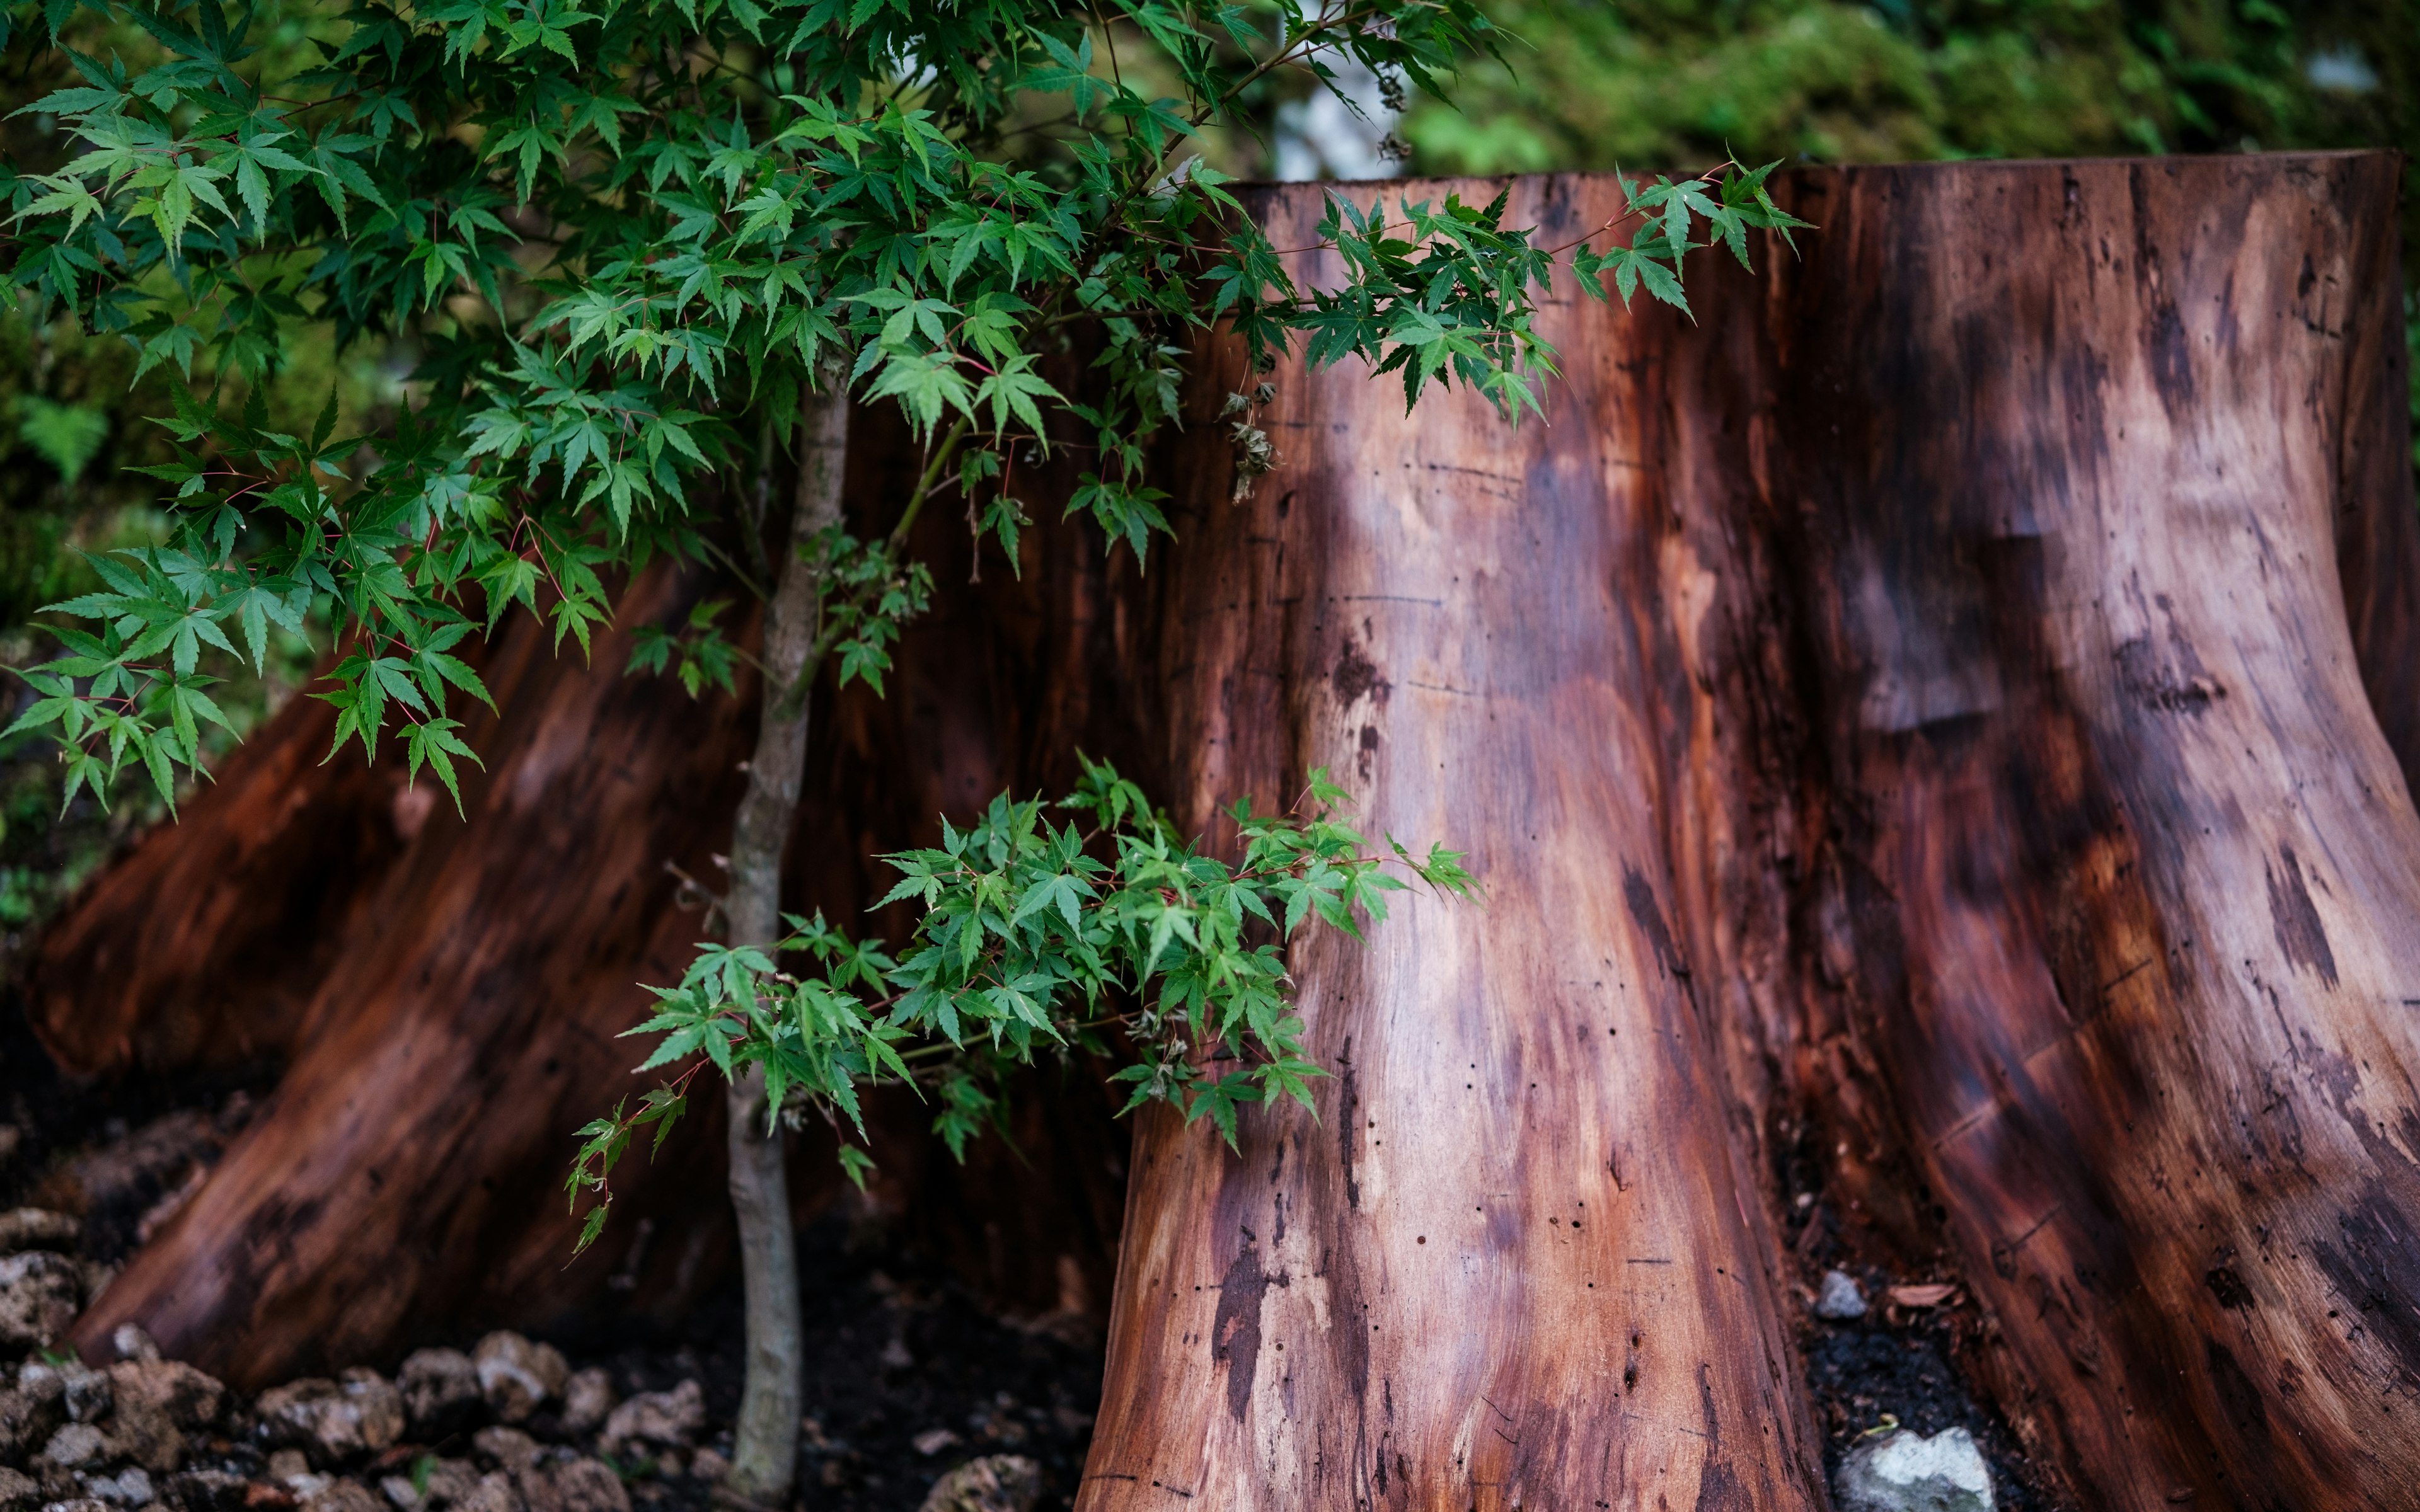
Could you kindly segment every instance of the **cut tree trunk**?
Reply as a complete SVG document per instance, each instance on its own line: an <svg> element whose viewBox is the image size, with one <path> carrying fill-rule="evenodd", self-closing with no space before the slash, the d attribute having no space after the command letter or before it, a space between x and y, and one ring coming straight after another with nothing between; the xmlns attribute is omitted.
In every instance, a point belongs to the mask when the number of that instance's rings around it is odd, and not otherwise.
<svg viewBox="0 0 2420 1512"><path fill-rule="evenodd" d="M666 859L706 872L712 813L735 803L747 720L735 700L688 701L669 680L624 679L625 638L600 637L592 668L554 658L545 625L516 615L491 650L484 675L506 717L480 717L470 731L487 764L463 784L469 822L431 812L413 845L376 886L299 1018L289 1063L272 1097L188 1203L95 1302L78 1326L77 1343L97 1350L119 1322L138 1321L172 1352L252 1385L322 1365L385 1355L418 1326L450 1317L524 1314L542 1297L596 1288L629 1256L605 1244L565 1273L572 1229L558 1191L571 1131L626 1089L631 1049L613 1038L644 1005L640 980L675 980L700 927L675 906ZM634 1169L644 1209L713 1187L685 1142L660 1165ZM624 621L679 612L696 587L659 570L632 588ZM668 1289L700 1257L663 1243L644 1282ZM163 1042L181 1033L181 1004L173 998L151 1005ZM714 1204L690 1202L690 1234L719 1242ZM176 873L183 830L155 836ZM216 818L196 802L197 840L215 832Z"/></svg>
<svg viewBox="0 0 2420 1512"><path fill-rule="evenodd" d="M1755 279L1720 268L1691 292L1704 328L1570 301L1542 321L1567 359L1548 428L1505 429L1466 396L1407 420L1358 374L1277 370L1279 470L1238 509L1201 452L1160 619L1174 789L1191 815L1326 764L1371 793L1367 828L1478 848L1487 912L1413 902L1361 951L1324 943L1296 956L1313 1041L1337 1071L1313 1118L1281 1107L1249 1121L1240 1157L1165 1117L1141 1128L1087 1508L1158 1504L1172 1489L1240 1505L1819 1504L1766 1213L1793 1107L1856 1133L1831 1196L1878 1209L1906 1254L1944 1228L1996 1339L1974 1358L2051 1481L2099 1504L2392 1504L2418 1469L2420 1129L2411 1003L2420 960L2420 822L2361 683L2337 541L2379 690L2411 688L2411 479L2400 423L2393 165L2386 156L1798 173L1788 195L1814 222L1803 265L1766 246ZM1514 214L1561 240L1607 218L1605 180L1517 185ZM1291 191L1260 203L1275 236L1309 240L1320 196Z"/></svg>
<svg viewBox="0 0 2420 1512"><path fill-rule="evenodd" d="M1664 579L1669 502L1650 486L1663 412L1655 369L1677 323L1564 305L1544 322L1567 357L1546 424L1511 428L1466 393L1404 413L1400 386L1281 363L1264 424L1284 460L1240 507L1226 501L1231 467L1213 451L1186 457L1159 620L1169 794L1189 824L1245 795L1282 808L1320 765L1367 801L1353 822L1367 834L1471 851L1483 905L1412 896L1362 946L1325 933L1291 960L1313 1057L1333 1070L1311 1115L1288 1103L1252 1111L1232 1153L1209 1126L1155 1115L1138 1128L1101 1415L1079 1507L1231 1508L1822 1507L1821 1451L1803 1405L1765 1210L1730 1128L1711 977L1692 968L1675 933L1671 825L1688 733L1664 718L1666 686L1683 674ZM1610 218L1620 200L1609 178L1518 180L1511 214L1557 239ZM1258 208L1279 246L1314 242L1322 193L1272 192ZM1228 351L1200 409L1251 381Z"/></svg>
<svg viewBox="0 0 2420 1512"><path fill-rule="evenodd" d="M2056 1498L2086 1506L2408 1506L2420 1460L2420 1122L2410 1074L2420 1068L2420 821L2363 678L2411 756L2415 579L2391 158L2350 156L1802 172L1784 193L1810 221L1803 263L1767 244L1754 277L1710 263L1691 290L1701 326L1568 300L1542 317L1567 365L1545 425L1509 431L1466 395L1404 421L1392 390L1281 363L1271 435L1288 459L1240 509L1201 429L1171 473L1189 486L1158 602L1171 792L1197 823L1240 793L1288 794L1321 764L1370 795L1369 830L1475 848L1484 911L1415 900L1360 949L1324 940L1295 959L1312 1042L1333 1069L1314 1119L1284 1106L1246 1120L1241 1156L1164 1117L1139 1131L1101 1423L1080 1504L1331 1506L1814 1506L1823 1500L1782 1323L1788 1287L1766 1216L1813 1149L1864 1242L1913 1264L1946 1241L1988 1340L1968 1352ZM1611 186L1584 177L1516 184L1512 215L1559 243L1606 219ZM1280 245L1309 241L1321 191L1259 202Z"/></svg>
<svg viewBox="0 0 2420 1512"><path fill-rule="evenodd" d="M1978 1356L2012 1422L2087 1505L2393 1506L2420 1492L2420 821L2380 720L2409 737L2412 509L2402 398L2393 159L2363 156L1853 173L1801 183L1801 211L1828 228L1770 281L1772 464L1763 502L1813 674L1803 707L1830 795L1838 954L1856 1031L1896 1098L1909 1151L1999 1340ZM2346 611L2363 604L2373 680L2390 698L2374 715Z"/></svg>

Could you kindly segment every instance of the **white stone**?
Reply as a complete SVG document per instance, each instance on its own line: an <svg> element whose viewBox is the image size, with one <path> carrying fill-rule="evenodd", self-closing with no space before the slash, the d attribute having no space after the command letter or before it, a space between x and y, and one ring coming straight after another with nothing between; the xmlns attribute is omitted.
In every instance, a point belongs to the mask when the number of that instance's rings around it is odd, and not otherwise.
<svg viewBox="0 0 2420 1512"><path fill-rule="evenodd" d="M1868 1310L1867 1302L1857 1282L1843 1272L1836 1269L1825 1272L1813 1310L1819 1318L1838 1321L1851 1320L1864 1317Z"/></svg>
<svg viewBox="0 0 2420 1512"><path fill-rule="evenodd" d="M1994 1502L1989 1469L1966 1428L1953 1427L1928 1438L1903 1429L1860 1443L1844 1459L1834 1489L1839 1512L1993 1512Z"/></svg>
<svg viewBox="0 0 2420 1512"><path fill-rule="evenodd" d="M140 1507L155 1500L154 1488L147 1473L140 1468L129 1468L114 1477L94 1477L86 1488L92 1497L125 1507Z"/></svg>
<svg viewBox="0 0 2420 1512"><path fill-rule="evenodd" d="M86 1424L71 1423L60 1428L51 1439L44 1451L44 1458L57 1465L70 1468L85 1464L104 1455L107 1447L106 1441L98 1428Z"/></svg>

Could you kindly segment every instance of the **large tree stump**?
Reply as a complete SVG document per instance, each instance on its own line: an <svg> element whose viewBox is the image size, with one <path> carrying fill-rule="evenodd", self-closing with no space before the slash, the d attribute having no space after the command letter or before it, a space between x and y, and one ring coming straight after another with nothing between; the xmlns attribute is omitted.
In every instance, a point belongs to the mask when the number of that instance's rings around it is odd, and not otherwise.
<svg viewBox="0 0 2420 1512"><path fill-rule="evenodd" d="M1803 263L1768 244L1752 277L1712 265L1691 289L1702 327L1569 300L1545 314L1569 376L1545 426L1509 431L1466 398L1401 418L1395 394L1352 372L1276 374L1283 467L1235 510L1207 437L1173 471L1192 487L1159 618L1173 787L1196 817L1242 792L1290 793L1311 764L1358 777L1373 829L1477 846L1485 912L1415 902L1363 951L1320 944L1296 961L1314 1041L1337 1070L1314 1119L1279 1107L1248 1123L1241 1158L1164 1119L1140 1134L1102 1416L1084 1505L1452 1506L1820 1505L1765 1215L1784 1124L1821 1121L1834 1185L1903 1248L1944 1231L1997 1337L1975 1361L2053 1485L2089 1507L2409 1505L2420 1439L2408 1384L2420 1380L2420 1117L2411 1091L2420 940L2420 820L2365 689L2411 689L2413 535L2400 393L2391 160L2350 157L1802 172L1786 193L1814 222ZM1584 177L1516 185L1513 214L1560 242L1606 218L1608 186ZM1286 190L1260 204L1281 245L1307 242L1321 191Z"/></svg>

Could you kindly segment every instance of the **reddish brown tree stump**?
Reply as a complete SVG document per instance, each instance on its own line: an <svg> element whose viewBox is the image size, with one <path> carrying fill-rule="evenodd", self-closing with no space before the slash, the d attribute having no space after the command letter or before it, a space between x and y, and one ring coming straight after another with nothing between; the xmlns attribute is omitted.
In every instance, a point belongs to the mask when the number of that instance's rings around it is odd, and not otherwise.
<svg viewBox="0 0 2420 1512"><path fill-rule="evenodd" d="M1786 198L1822 229L1691 285L1701 326L1568 300L1543 318L1568 367L1546 424L1510 431L1466 396L1403 420L1394 393L1351 371L1275 374L1282 467L1234 510L1205 437L1175 472L1193 486L1159 603L1173 789L1197 819L1241 792L1289 792L1313 764L1359 779L1374 829L1477 846L1485 911L1414 902L1362 951L1323 943L1298 958L1313 1041L1337 1070L1313 1117L1281 1107L1247 1125L1241 1156L1162 1119L1139 1138L1102 1421L1082 1504L1451 1507L1822 1505L1766 1211L1783 1119L1838 1136L1830 1201L1859 1201L1903 1257L1946 1240L1993 1337L1973 1358L2054 1490L2089 1507L2410 1505L2420 1459L2420 1123L2410 1075L2420 1064L2420 822L2370 698L2410 687L2412 538L2390 159L2350 157L1854 170L1793 176ZM1606 218L1610 186L1584 178L1521 181L1512 214L1560 242ZM1295 189L1260 204L1281 245L1308 242L1321 191Z"/></svg>

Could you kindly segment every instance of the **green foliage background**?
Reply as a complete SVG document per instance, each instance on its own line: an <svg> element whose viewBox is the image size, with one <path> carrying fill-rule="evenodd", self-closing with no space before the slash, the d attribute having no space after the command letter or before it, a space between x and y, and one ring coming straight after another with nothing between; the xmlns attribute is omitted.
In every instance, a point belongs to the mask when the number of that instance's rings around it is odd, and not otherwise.
<svg viewBox="0 0 2420 1512"><path fill-rule="evenodd" d="M1424 101L1404 127L1419 171L1478 173L1684 165L1734 154L1751 162L1781 158L1834 162L1976 157L2032 157L2415 144L2414 71L2420 61L2420 6L2409 0L2286 6L2264 0L1882 0L1870 7L1810 0L1497 0L1490 14L1526 44L1508 49L1508 69L1486 68L1464 79L1456 112ZM2314 83L2314 59L2324 81L2356 61L2377 80L2366 90Z"/></svg>
<svg viewBox="0 0 2420 1512"><path fill-rule="evenodd" d="M1869 7L1813 0L1494 0L1487 9L1515 38L1504 66L1486 65L1462 80L1454 105L1419 98L1401 125L1412 172L1491 174L1558 169L1682 167L1722 160L1836 162L2376 146L2420 149L2420 0L2287 6L2265 0L1880 0ZM170 369L137 374L137 353L120 338L85 335L65 320L39 327L16 309L0 312L0 661L22 666L48 653L25 628L38 606L96 587L77 551L159 539L153 480L122 470L167 460L166 433L136 416L169 413ZM112 816L84 796L58 817L59 769L46 742L26 735L0 753L0 930L15 931L37 917L161 807L132 785ZM399 398L410 355L299 340L265 396L278 427L303 433L333 387L345 412L374 431ZM229 666L223 702L240 726L254 722L302 682L310 653L290 639L266 678ZM0 122L0 148L19 171L54 168L67 146L54 121L28 113ZM41 52L23 30L8 45L0 93L11 110L67 81L27 63ZM318 12L307 0L272 1L271 50L308 67L303 21ZM1232 131L1209 145L1213 161L1247 174L1265 166L1261 145ZM2407 193L2407 246L2420 224ZM29 692L13 679L6 699L22 705Z"/></svg>

